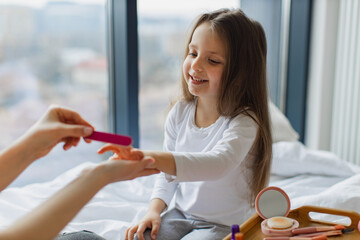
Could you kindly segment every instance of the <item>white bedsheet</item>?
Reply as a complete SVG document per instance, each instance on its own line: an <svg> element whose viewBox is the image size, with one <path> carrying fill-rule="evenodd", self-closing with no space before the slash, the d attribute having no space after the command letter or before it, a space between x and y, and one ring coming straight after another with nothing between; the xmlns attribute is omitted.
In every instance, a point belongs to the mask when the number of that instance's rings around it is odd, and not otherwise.
<svg viewBox="0 0 360 240"><path fill-rule="evenodd" d="M274 154L272 170L271 185L281 187L290 196L292 209L305 205L312 205L350 210L360 212L360 171L358 167L342 161L332 154L322 151L311 151L298 142L281 142L274 144ZM124 239L124 234L127 227L139 221L146 212L154 181L154 175L129 181L111 184L99 192L68 225L64 230L66 233L85 229L93 231L109 240ZM4 228L33 208L38 205L74 178L83 169L95 163L86 162L64 173L52 181L38 184L33 184L19 188L9 188L0 193L0 228Z"/></svg>

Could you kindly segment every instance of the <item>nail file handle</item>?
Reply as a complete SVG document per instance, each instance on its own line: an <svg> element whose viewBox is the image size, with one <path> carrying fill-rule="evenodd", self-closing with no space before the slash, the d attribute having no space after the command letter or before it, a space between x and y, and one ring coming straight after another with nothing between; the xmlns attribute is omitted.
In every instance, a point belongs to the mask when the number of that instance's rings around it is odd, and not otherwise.
<svg viewBox="0 0 360 240"><path fill-rule="evenodd" d="M117 144L120 145L127 146L131 145L132 141L132 138L128 136L124 135L115 134L102 132L97 131L93 131L93 132L90 136L84 137L87 139L104 142L109 143Z"/></svg>

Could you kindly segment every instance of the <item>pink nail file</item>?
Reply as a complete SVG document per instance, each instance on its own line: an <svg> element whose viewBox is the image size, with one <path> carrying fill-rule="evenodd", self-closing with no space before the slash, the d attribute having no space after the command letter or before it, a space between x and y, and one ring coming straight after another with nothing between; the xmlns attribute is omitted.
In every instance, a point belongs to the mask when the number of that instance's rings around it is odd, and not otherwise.
<svg viewBox="0 0 360 240"><path fill-rule="evenodd" d="M132 138L128 136L116 134L102 132L94 131L93 132L90 136L84 138L88 139L103 142L116 144L120 145L129 146L132 142Z"/></svg>

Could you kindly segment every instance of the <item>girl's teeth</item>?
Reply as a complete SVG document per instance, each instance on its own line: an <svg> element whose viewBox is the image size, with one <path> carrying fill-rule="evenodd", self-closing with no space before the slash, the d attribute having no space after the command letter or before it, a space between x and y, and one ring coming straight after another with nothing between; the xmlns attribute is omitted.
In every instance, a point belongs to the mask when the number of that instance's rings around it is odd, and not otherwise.
<svg viewBox="0 0 360 240"><path fill-rule="evenodd" d="M192 76L193 80L201 82L205 81L204 80L193 77Z"/></svg>

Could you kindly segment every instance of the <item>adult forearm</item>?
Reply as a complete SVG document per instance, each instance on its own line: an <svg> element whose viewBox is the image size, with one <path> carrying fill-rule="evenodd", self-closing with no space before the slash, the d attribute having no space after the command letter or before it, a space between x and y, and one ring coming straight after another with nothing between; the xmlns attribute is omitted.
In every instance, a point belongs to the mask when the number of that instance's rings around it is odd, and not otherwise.
<svg viewBox="0 0 360 240"><path fill-rule="evenodd" d="M9 147L0 152L0 192L4 189L15 179L35 160L30 150L26 145L26 141L20 139L15 142Z"/></svg>
<svg viewBox="0 0 360 240"><path fill-rule="evenodd" d="M94 168L84 173L61 190L44 203L29 213L6 230L5 234L12 239L53 239L81 209L101 188L107 184L107 183L102 174L98 173L98 168Z"/></svg>

